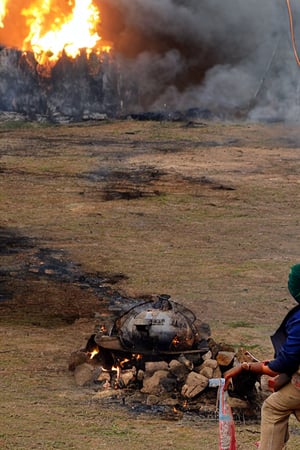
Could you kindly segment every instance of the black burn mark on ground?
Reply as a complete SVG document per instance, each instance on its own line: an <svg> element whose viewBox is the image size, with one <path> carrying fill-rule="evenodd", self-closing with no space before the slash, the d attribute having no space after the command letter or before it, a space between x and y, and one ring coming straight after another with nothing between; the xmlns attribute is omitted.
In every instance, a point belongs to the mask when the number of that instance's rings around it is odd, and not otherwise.
<svg viewBox="0 0 300 450"><path fill-rule="evenodd" d="M0 302L13 299L13 293L8 285L7 281L17 275L20 269L19 256L22 253L27 255L31 252L35 245L34 241L28 237L18 235L16 231L0 227L0 255L1 259L0 276Z"/></svg>
<svg viewBox="0 0 300 450"><path fill-rule="evenodd" d="M184 111L152 111L140 113L136 113L130 114L130 118L137 121L155 121L164 122L168 121L175 122L188 122L194 119L212 120L216 117L214 113L207 109L195 108L191 108Z"/></svg>
<svg viewBox="0 0 300 450"><path fill-rule="evenodd" d="M53 317L69 323L83 316L93 317L98 306L107 312L110 302L120 309L122 304L127 305L132 302L114 289L115 285L127 278L123 273L110 273L104 272L88 273L82 270L79 264L71 261L62 249L42 248L37 240L21 235L17 230L0 227L0 255L1 259L0 276L0 303L2 314L5 309L12 315L24 309L26 315L34 313L35 324L40 324L38 316L44 317L43 321L45 325L45 317L51 321Z"/></svg>
<svg viewBox="0 0 300 450"><path fill-rule="evenodd" d="M94 182L103 183L102 192L103 200L107 201L120 199L129 200L144 197L148 197L161 195L161 193L155 184L167 173L157 168L150 166L142 166L134 169L130 168L118 169L102 168L88 174L87 177Z"/></svg>
<svg viewBox="0 0 300 450"><path fill-rule="evenodd" d="M66 254L63 250L58 250L47 248L39 248L30 256L30 261L25 264L25 271L29 276L38 277L45 277L67 283L75 283L82 288L92 288L97 292L101 293L106 292L106 288L102 285L113 285L127 278L124 274L120 273L116 274L112 274L104 272L91 273L87 273L80 270L80 264L69 261Z"/></svg>
<svg viewBox="0 0 300 450"><path fill-rule="evenodd" d="M30 249L34 248L35 244L34 239L27 237L18 235L16 231L15 231L0 227L0 254L4 255L8 255L18 253L22 250L23 251L27 251Z"/></svg>
<svg viewBox="0 0 300 450"><path fill-rule="evenodd" d="M212 179L205 176L200 176L202 177L182 177L190 183L195 184L212 189L217 190L225 190L229 191L237 189L236 188L232 186L224 184Z"/></svg>
<svg viewBox="0 0 300 450"><path fill-rule="evenodd" d="M183 183L187 185L216 190L226 190L228 191L235 190L235 187L228 185L204 176L195 177L193 176L187 176L174 172L168 172L157 168L153 166L141 166L134 169L132 168L115 169L104 167L85 175L89 180L98 184L102 197L103 201L122 200L130 200L145 197L150 197L163 195L169 192L174 192L174 185L176 188Z"/></svg>

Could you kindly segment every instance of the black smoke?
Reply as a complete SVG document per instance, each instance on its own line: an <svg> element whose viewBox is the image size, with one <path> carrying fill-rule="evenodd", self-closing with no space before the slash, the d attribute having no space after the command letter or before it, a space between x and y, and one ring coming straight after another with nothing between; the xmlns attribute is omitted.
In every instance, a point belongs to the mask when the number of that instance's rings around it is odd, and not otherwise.
<svg viewBox="0 0 300 450"><path fill-rule="evenodd" d="M286 1L262 0L100 0L103 13L103 29L104 37L113 40L116 50L120 54L125 73L130 73L130 79L135 79L139 89L139 97L144 108L149 109L163 109L206 108L225 115L240 110L254 118L294 118L299 115L296 96L300 78L300 73L293 55L290 37ZM292 4L295 22L300 18L300 9L295 0Z"/></svg>

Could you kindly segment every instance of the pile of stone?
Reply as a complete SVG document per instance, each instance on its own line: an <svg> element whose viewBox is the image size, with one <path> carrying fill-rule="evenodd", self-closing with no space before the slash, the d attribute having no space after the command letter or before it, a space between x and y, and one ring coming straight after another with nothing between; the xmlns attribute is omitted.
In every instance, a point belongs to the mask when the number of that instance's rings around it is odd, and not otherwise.
<svg viewBox="0 0 300 450"><path fill-rule="evenodd" d="M108 370L104 368L101 358L101 351L95 358L91 359L89 354L83 350L71 354L69 368L73 373L75 382L78 387L92 387L96 392L95 396L99 399L120 396L120 391L124 402L127 397L133 396L141 402L147 405L166 405L187 410L200 411L215 411L217 407L218 389L211 387L210 379L221 379L226 371L243 360L252 361L250 357L241 349L237 352L231 347L223 344L216 344L210 337L209 342L210 350L204 354L194 353L184 353L164 359L148 360L140 356L136 359L136 355L133 356L131 361L118 359L119 363L116 367L112 367ZM247 372L237 384L236 392L232 391L229 397L229 403L231 407L240 410L247 416L257 416L263 397L259 380L252 374L250 380Z"/></svg>

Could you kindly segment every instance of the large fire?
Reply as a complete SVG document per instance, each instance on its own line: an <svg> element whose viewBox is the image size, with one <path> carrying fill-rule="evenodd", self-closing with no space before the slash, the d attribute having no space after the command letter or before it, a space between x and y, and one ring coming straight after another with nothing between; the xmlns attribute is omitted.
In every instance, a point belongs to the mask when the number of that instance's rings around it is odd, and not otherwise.
<svg viewBox="0 0 300 450"><path fill-rule="evenodd" d="M53 63L59 59L63 53L72 58L76 58L84 48L88 56L92 51L97 52L109 51L110 46L103 43L99 34L99 28L101 24L101 15L98 7L94 4L94 0L40 0L32 1L0 0L0 44L15 47L24 51L32 51L39 64Z"/></svg>

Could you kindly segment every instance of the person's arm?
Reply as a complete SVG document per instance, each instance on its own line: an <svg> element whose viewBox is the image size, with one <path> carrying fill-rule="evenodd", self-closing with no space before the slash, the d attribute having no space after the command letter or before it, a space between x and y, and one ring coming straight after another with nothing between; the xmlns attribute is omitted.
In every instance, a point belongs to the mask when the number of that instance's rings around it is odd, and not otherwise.
<svg viewBox="0 0 300 450"><path fill-rule="evenodd" d="M269 366L270 361L265 361L267 362L249 362L251 363L244 362L241 364L243 369L244 370L252 372L258 374L264 374L272 377L277 376L279 372L272 370Z"/></svg>
<svg viewBox="0 0 300 450"><path fill-rule="evenodd" d="M244 362L240 364L227 371L224 375L225 381L225 385L224 389L227 390L230 383L231 379L240 374L241 372L246 371L258 374L265 374L269 376L274 377L279 373L273 370L268 366L269 362Z"/></svg>

